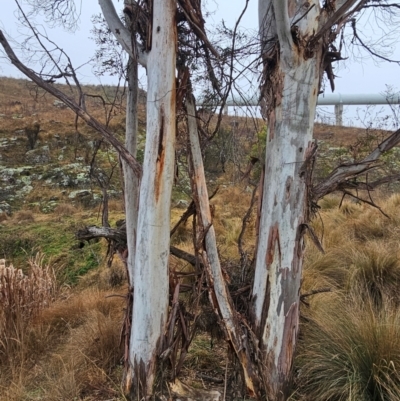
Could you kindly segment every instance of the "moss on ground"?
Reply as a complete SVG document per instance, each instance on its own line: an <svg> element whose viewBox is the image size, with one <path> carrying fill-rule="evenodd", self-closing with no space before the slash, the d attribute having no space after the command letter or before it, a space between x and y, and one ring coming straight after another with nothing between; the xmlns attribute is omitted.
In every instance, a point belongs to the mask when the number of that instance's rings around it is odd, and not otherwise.
<svg viewBox="0 0 400 401"><path fill-rule="evenodd" d="M91 270L99 266L104 260L104 247L101 241L88 243L79 243L75 238L75 233L77 229L76 221L80 219L77 217L73 217L60 221L49 220L28 223L24 222L22 228L20 223L16 225L12 224L3 225L0 231L0 257L4 258L11 262L15 267L25 269L27 257L40 251L45 255L47 262L51 262L56 268L60 281L66 284L72 285L76 284L80 276L84 275ZM89 219L83 224L95 224L94 219Z"/></svg>

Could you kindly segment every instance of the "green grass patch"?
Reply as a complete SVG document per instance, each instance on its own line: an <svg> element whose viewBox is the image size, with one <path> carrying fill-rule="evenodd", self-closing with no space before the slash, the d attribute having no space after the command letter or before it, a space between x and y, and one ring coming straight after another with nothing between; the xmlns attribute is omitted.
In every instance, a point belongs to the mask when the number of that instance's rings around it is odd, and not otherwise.
<svg viewBox="0 0 400 401"><path fill-rule="evenodd" d="M104 243L100 242L85 243L81 249L75 237L75 232L77 229L77 223L71 218L61 222L49 221L24 224L23 230L21 226L13 226L3 227L0 233L0 257L6 259L16 267L25 270L28 256L34 255L39 249L45 256L45 261L53 264L57 270L59 279L63 283L73 285L77 283L79 277L84 275L91 270L97 268L103 260L102 251ZM86 221L85 224L93 224L94 222Z"/></svg>

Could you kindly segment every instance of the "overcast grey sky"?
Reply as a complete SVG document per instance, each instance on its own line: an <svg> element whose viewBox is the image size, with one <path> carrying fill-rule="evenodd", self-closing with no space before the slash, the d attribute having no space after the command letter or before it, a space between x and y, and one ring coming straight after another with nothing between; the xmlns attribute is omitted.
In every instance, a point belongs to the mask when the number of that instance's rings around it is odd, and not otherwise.
<svg viewBox="0 0 400 401"><path fill-rule="evenodd" d="M336 83L336 92L345 93L384 93L388 85L400 90L399 76L400 68L398 64L392 64L385 62L376 63L369 56L364 53L364 59L355 61L351 59L336 66L335 71L337 76ZM75 67L86 63L88 59L94 55L95 45L91 38L91 16L101 12L97 0L76 0L77 7L81 7L80 23L76 33L65 32L61 28L53 29L47 29L48 34L59 46L65 50L72 60ZM213 14L207 21L209 30L223 19L228 26L233 26L245 4L245 0L207 0L202 1ZM1 0L0 19L0 26L2 30L17 42L21 42L24 38L18 26L15 16L16 5L14 0ZM250 0L247 12L242 20L241 25L251 31L256 32L258 23L257 12L257 0ZM0 58L0 75L6 76L21 77L20 73L3 58ZM93 75L91 66L80 69L80 79L85 83L99 83L98 79ZM373 20L367 20L365 30L368 36L376 30ZM400 40L393 48L392 58L400 60ZM113 78L102 77L102 82L106 84L113 83ZM122 5L122 1L113 0L118 10ZM398 34L400 36L400 26Z"/></svg>

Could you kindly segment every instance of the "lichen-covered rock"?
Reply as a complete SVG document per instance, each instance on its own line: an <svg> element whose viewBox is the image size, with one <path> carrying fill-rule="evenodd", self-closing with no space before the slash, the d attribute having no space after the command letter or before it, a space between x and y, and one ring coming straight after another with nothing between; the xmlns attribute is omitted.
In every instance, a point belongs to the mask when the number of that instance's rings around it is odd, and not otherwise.
<svg viewBox="0 0 400 401"><path fill-rule="evenodd" d="M62 166L56 167L49 166L43 175L42 179L44 180L47 185L68 188L84 187L90 185L90 179L89 172L90 168L89 166L85 166L80 163L73 163Z"/></svg>
<svg viewBox="0 0 400 401"><path fill-rule="evenodd" d="M187 209L189 206L189 202L185 200L181 199L182 200L179 200L175 206L175 208L183 209Z"/></svg>
<svg viewBox="0 0 400 401"><path fill-rule="evenodd" d="M38 164L45 164L50 162L51 161L50 150L48 145L42 147L28 151L25 155L25 160L27 163Z"/></svg>
<svg viewBox="0 0 400 401"><path fill-rule="evenodd" d="M79 190L73 191L67 196L71 199L77 199L86 197L91 196L91 194L89 190L82 189L84 190Z"/></svg>
<svg viewBox="0 0 400 401"><path fill-rule="evenodd" d="M0 214L4 214L11 215L12 210L10 205L7 202L3 201L1 202L0 203Z"/></svg>

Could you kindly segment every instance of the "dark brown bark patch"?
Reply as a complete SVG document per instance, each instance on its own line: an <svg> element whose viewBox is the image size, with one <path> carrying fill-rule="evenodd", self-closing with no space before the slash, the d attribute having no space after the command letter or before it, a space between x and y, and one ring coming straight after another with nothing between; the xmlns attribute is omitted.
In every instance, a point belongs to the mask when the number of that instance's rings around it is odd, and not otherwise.
<svg viewBox="0 0 400 401"><path fill-rule="evenodd" d="M155 182L155 196L156 202L158 202L159 196L162 190L162 181L163 183L162 176L164 168L165 156L165 137L166 131L165 122L165 118L163 106L161 106L160 111L160 128L157 155L156 165Z"/></svg>
<svg viewBox="0 0 400 401"><path fill-rule="evenodd" d="M146 366L143 360L140 360L138 363L135 359L133 368L134 374L131 383L130 391L128 395L129 399L133 400L138 399L147 399L148 394L147 393L147 376L150 372L146 368Z"/></svg>
<svg viewBox="0 0 400 401"><path fill-rule="evenodd" d="M278 223L275 224L275 225L270 228L270 231L268 241L268 246L266 256L266 266L269 270L269 266L273 263L275 256L275 249L277 244L278 248L279 255L277 255L281 260L281 251L279 233Z"/></svg>
<svg viewBox="0 0 400 401"><path fill-rule="evenodd" d="M269 128L268 126L269 131L268 140L271 141L274 139L275 129L275 123L276 121L275 112L274 110L270 113L269 117L268 122L269 120Z"/></svg>
<svg viewBox="0 0 400 401"><path fill-rule="evenodd" d="M279 356L279 368L280 374L287 378L289 376L292 364L296 341L297 337L298 321L298 314L299 306L297 302L293 302L285 316L285 320L282 345L283 344L285 345L281 348L281 352Z"/></svg>
<svg viewBox="0 0 400 401"><path fill-rule="evenodd" d="M268 316L270 301L270 291L271 287L269 279L269 276L267 276L266 295L265 294L264 300L261 317L259 326L256 329L256 334L258 338L260 344L262 344L262 339L263 329L266 325L267 320ZM255 298L254 301L255 303Z"/></svg>
<svg viewBox="0 0 400 401"><path fill-rule="evenodd" d="M285 188L285 199L287 203L290 199L291 192L291 188L293 180L293 177L289 176L286 181Z"/></svg>

